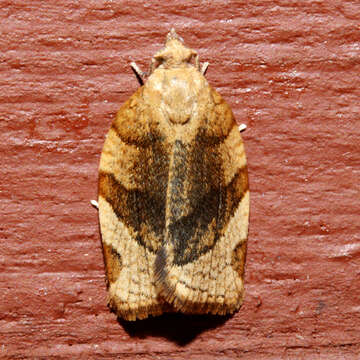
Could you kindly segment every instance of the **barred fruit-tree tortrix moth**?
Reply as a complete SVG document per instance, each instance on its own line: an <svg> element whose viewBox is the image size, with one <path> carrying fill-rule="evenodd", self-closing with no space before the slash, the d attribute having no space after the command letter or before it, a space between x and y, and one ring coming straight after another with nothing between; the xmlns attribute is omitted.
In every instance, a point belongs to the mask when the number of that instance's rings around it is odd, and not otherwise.
<svg viewBox="0 0 360 360"><path fill-rule="evenodd" d="M223 314L232 313L240 308L244 291L243 281L248 229L249 203L248 176L243 143L231 109L217 92L210 87L201 70L196 51L184 46L182 39L172 29L167 36L165 47L154 55L148 80L121 107L107 135L100 161L99 184L99 213L109 293L109 305L117 315L127 320L142 319L169 311L197 314Z"/></svg>

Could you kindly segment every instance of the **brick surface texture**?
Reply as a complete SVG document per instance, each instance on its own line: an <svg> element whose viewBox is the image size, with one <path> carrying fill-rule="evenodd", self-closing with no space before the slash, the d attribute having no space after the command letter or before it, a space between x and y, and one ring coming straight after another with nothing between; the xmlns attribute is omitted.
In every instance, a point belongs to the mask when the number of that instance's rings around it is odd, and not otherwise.
<svg viewBox="0 0 360 360"><path fill-rule="evenodd" d="M149 1L82 0L78 1L0 0L0 164L0 242L0 359L207 359L359 359L360 349L360 119L360 4L359 0ZM229 319L194 316L169 315L130 324L119 321L106 307L106 288L97 212L88 202L97 197L97 170L104 137L118 108L139 86L128 64L135 60L141 68L147 69L151 57L163 44L166 33L171 27L175 28L189 46L198 50L201 60L210 62L207 78L232 107L238 122L249 126L243 135L246 146L252 195L250 229L246 275L246 296L242 310Z"/></svg>

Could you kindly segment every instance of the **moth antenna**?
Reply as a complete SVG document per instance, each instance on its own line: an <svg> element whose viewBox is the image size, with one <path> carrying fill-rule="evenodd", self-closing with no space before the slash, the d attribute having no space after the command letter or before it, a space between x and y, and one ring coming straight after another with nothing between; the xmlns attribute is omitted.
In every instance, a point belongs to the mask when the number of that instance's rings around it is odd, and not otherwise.
<svg viewBox="0 0 360 360"><path fill-rule="evenodd" d="M131 62L130 65L138 81L141 86L144 85L144 78L146 77L146 73L141 70L137 65L135 62Z"/></svg>

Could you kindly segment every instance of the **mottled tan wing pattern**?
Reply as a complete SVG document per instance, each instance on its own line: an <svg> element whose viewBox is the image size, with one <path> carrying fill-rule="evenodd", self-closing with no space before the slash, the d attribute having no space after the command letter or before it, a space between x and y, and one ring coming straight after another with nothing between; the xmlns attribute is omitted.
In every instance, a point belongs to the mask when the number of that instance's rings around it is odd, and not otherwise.
<svg viewBox="0 0 360 360"><path fill-rule="evenodd" d="M206 313L221 314L232 313L241 307L244 289L243 281L249 213L249 196L247 171L244 147L231 110L218 93L210 87L200 71L196 52L184 46L173 30L168 36L165 48L154 56L152 72L147 81L120 109L107 136L101 158L99 181L99 202L100 220L109 292L109 304L117 314L127 320L143 319L150 315L157 315L170 309L187 313ZM190 64L194 57L196 66Z"/></svg>

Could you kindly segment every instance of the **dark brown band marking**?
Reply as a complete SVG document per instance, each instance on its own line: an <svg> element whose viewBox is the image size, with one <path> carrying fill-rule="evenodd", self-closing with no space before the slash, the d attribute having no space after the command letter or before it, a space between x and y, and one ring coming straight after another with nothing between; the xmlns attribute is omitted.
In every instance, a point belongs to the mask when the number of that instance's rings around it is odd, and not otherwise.
<svg viewBox="0 0 360 360"><path fill-rule="evenodd" d="M128 145L133 145L138 146L144 148L150 147L154 142L161 142L165 139L161 135L154 132L146 132L140 136L136 136L133 134L129 134L119 130L119 129L115 123L111 124L111 128L117 135L121 140L123 142Z"/></svg>
<svg viewBox="0 0 360 360"><path fill-rule="evenodd" d="M173 152L174 159L169 178L170 194L169 212L171 217L166 233L166 240L174 245L174 265L183 265L196 260L202 255L212 249L218 240L223 234L226 226L234 214L241 200L248 188L247 167L238 169L230 184L224 187L221 157L217 146L208 142L209 138L198 135L193 145L185 145L179 141L175 142Z"/></svg>
<svg viewBox="0 0 360 360"><path fill-rule="evenodd" d="M118 182L113 174L99 171L99 194L110 204L116 215L128 228L130 232L137 233L135 240L140 244L155 253L161 245L164 233L165 225L166 190L167 188L169 163L168 156L160 143L154 140L149 148L141 150L140 158L136 160L137 168L133 168L137 173L138 189L128 190L119 182ZM128 176L133 176L130 172Z"/></svg>
<svg viewBox="0 0 360 360"><path fill-rule="evenodd" d="M109 283L114 283L117 279L120 273L122 266L122 260L120 254L110 245L105 244L107 243L103 243L103 252L106 270L107 276Z"/></svg>

